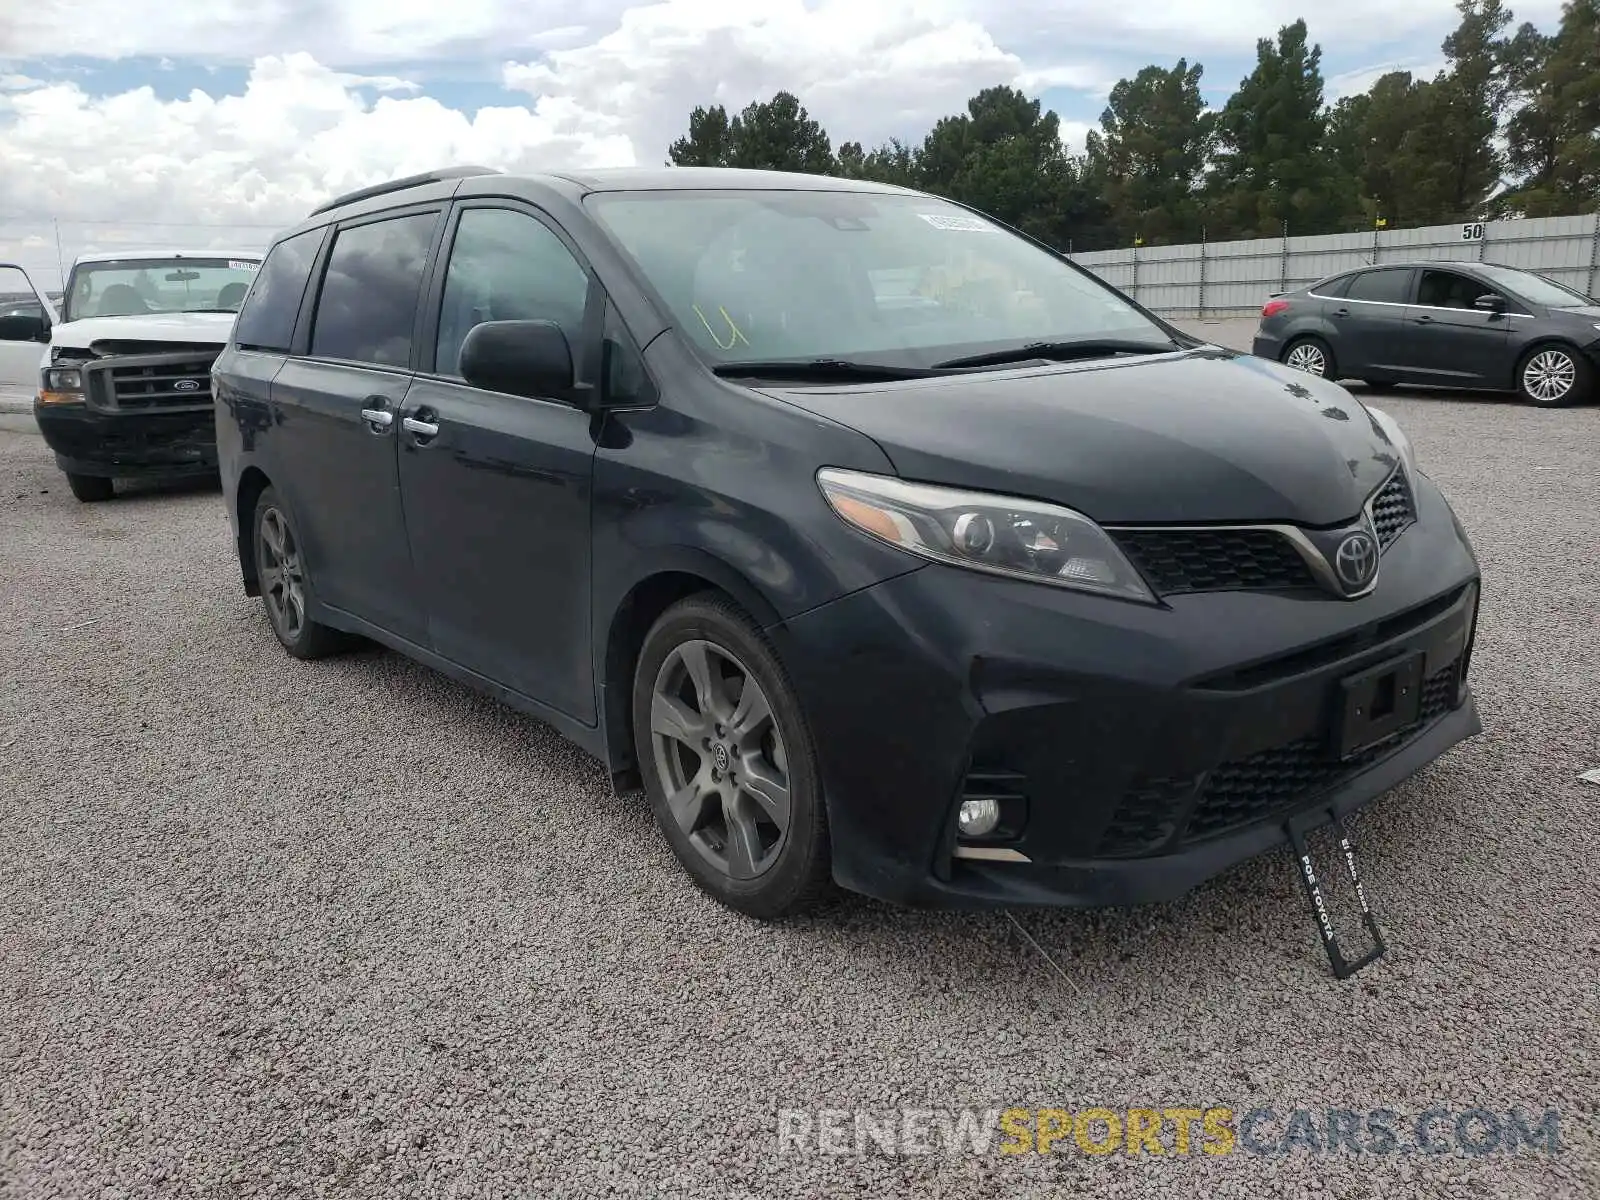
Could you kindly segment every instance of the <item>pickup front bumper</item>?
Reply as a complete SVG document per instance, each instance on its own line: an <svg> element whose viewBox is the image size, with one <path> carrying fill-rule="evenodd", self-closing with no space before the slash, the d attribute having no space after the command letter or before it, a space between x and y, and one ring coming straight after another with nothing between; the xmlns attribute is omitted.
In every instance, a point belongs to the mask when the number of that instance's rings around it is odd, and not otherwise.
<svg viewBox="0 0 1600 1200"><path fill-rule="evenodd" d="M68 474L125 478L176 478L209 475L217 470L214 418L210 407L171 412L108 413L91 408L86 404L34 404L34 414L43 437L55 455L58 467Z"/></svg>

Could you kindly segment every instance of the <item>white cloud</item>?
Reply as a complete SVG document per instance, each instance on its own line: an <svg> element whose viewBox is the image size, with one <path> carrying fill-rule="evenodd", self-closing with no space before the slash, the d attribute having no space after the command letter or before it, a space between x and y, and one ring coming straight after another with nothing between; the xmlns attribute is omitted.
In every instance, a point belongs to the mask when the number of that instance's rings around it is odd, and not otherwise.
<svg viewBox="0 0 1600 1200"><path fill-rule="evenodd" d="M1366 66L1334 75L1325 79L1325 97L1329 104L1350 95L1358 95L1369 90L1378 79L1387 74L1399 71L1409 71L1415 80L1429 81L1447 66L1443 57L1430 58L1416 58Z"/></svg>

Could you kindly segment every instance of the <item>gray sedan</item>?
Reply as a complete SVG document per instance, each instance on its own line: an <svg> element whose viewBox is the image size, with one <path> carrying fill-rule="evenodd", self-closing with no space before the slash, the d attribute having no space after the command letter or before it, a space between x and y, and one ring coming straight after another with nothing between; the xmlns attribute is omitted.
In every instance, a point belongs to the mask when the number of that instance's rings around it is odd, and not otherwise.
<svg viewBox="0 0 1600 1200"><path fill-rule="evenodd" d="M1330 379L1359 379L1377 388L1400 384L1515 392L1527 403L1551 408L1592 399L1600 366L1600 302L1532 272L1481 263L1411 262L1361 268L1327 277L1302 289L1273 296L1264 306L1252 353Z"/></svg>

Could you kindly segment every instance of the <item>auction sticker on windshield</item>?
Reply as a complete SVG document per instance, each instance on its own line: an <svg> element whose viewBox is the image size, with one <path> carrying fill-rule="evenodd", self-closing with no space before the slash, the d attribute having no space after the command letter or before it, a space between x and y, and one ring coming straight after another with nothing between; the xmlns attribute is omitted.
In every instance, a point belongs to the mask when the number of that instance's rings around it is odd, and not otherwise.
<svg viewBox="0 0 1600 1200"><path fill-rule="evenodd" d="M253 272L258 268L258 263L247 261L239 261L229 260L227 264L228 269L233 270L240 270L249 272Z"/></svg>
<svg viewBox="0 0 1600 1200"><path fill-rule="evenodd" d="M959 215L918 213L922 220L938 228L954 231L984 232L994 228L978 218Z"/></svg>

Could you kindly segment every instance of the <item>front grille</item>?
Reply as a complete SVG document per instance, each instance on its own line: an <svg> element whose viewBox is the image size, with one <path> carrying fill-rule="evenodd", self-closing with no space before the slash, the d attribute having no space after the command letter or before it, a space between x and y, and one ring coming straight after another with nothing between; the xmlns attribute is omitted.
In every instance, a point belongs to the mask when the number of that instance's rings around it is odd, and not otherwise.
<svg viewBox="0 0 1600 1200"><path fill-rule="evenodd" d="M1127 556L1160 595L1227 590L1276 590L1315 587L1315 580L1304 558L1282 534L1270 529L1126 529L1109 531Z"/></svg>
<svg viewBox="0 0 1600 1200"><path fill-rule="evenodd" d="M1127 791L1099 846L1102 857L1126 857L1204 840L1272 817L1286 814L1403 747L1450 710L1454 698L1458 664L1453 664L1425 680L1420 721L1347 761L1330 757L1324 738L1307 737L1221 764L1207 774L1184 779L1162 778L1142 781ZM1190 801L1198 787L1201 793L1190 811Z"/></svg>
<svg viewBox="0 0 1600 1200"><path fill-rule="evenodd" d="M1415 518L1413 498L1405 472L1402 468L1396 471L1373 498L1371 505L1374 525L1381 549L1385 551Z"/></svg>
<svg viewBox="0 0 1600 1200"><path fill-rule="evenodd" d="M99 386L93 388L96 397L105 407L122 411L145 411L154 409L181 408L209 405L212 401L210 370L217 354L149 354L110 358L91 365Z"/></svg>
<svg viewBox="0 0 1600 1200"><path fill-rule="evenodd" d="M1178 824L1198 783L1198 777L1178 778L1159 777L1145 780L1125 794L1110 824L1101 836L1100 851L1103 856L1122 857L1151 852L1168 842L1177 832Z"/></svg>

